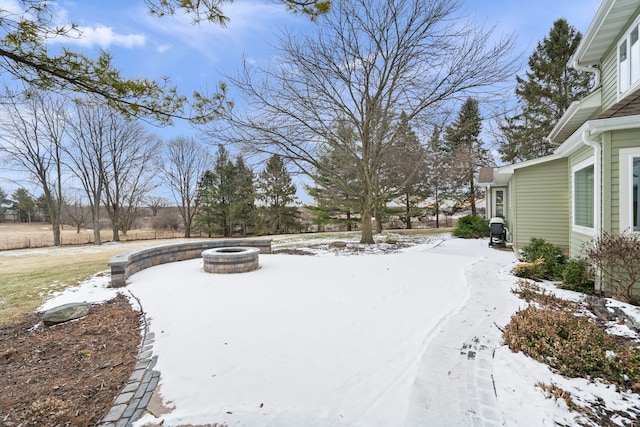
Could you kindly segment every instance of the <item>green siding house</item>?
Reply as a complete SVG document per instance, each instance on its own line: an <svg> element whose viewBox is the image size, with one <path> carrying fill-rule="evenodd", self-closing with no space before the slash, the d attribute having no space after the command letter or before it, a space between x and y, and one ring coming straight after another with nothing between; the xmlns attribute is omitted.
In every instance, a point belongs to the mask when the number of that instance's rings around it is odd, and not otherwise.
<svg viewBox="0 0 640 427"><path fill-rule="evenodd" d="M482 171L480 180L487 193L487 217L504 215L509 232L508 237L517 250L526 245L532 237L543 238L565 249L571 257L580 257L582 245L604 232L640 232L640 214L638 210L640 161L640 0L603 0L591 24L572 59L572 68L594 73L595 84L590 94L583 99L572 104L549 135L550 140L559 146L551 155L521 163Z"/></svg>

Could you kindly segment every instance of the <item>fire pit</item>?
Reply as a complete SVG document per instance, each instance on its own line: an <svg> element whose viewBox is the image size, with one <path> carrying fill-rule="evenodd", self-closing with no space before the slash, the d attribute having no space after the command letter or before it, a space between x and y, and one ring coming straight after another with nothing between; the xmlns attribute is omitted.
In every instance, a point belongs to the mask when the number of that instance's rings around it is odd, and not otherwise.
<svg viewBox="0 0 640 427"><path fill-rule="evenodd" d="M204 271L208 273L216 273L220 274L239 273L247 272L255 270L259 268L259 261L258 257L260 249L252 247L225 247L221 248L215 248L206 250L202 252L202 256L204 263Z"/></svg>

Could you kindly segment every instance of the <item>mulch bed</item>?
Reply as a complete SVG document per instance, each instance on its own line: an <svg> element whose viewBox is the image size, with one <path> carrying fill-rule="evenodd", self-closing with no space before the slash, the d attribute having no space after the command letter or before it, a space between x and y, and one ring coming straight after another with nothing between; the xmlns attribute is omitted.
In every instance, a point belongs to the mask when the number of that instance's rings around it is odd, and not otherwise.
<svg viewBox="0 0 640 427"><path fill-rule="evenodd" d="M84 318L50 327L45 327L39 314L29 314L11 323L0 326L0 426L91 426L96 424L109 410L134 369L141 340L140 312L133 310L125 297L121 295L103 304L93 306L90 314Z"/></svg>

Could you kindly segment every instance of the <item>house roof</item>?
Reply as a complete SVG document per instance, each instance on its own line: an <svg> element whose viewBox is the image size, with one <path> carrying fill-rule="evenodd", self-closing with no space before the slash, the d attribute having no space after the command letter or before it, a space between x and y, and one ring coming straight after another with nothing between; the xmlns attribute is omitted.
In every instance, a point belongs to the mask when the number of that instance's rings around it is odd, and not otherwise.
<svg viewBox="0 0 640 427"><path fill-rule="evenodd" d="M576 51L573 57L576 64L584 66L596 65L600 63L602 58L608 50L617 40L622 30L626 29L629 19L635 16L633 13L640 5L640 0L603 0L595 16Z"/></svg>
<svg viewBox="0 0 640 427"><path fill-rule="evenodd" d="M640 115L640 88L628 96L626 96L617 103L597 116L598 119L621 117L627 116Z"/></svg>
<svg viewBox="0 0 640 427"><path fill-rule="evenodd" d="M588 95L579 101L574 101L565 112L550 133L549 136L550 141L556 143L562 143L568 138L586 121L592 119L601 107L601 89L599 88Z"/></svg>

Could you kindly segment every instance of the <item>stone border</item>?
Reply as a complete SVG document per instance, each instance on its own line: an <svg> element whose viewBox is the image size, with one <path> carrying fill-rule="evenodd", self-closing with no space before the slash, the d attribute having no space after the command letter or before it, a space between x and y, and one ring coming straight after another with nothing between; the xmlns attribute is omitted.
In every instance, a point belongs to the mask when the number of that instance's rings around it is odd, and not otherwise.
<svg viewBox="0 0 640 427"><path fill-rule="evenodd" d="M108 264L111 270L111 287L125 287L127 279L133 274L144 269L161 264L197 258L201 257L202 250L224 247L257 247L262 254L271 254L271 239L212 239L191 242L163 245L150 248L140 249L119 254L111 258Z"/></svg>
<svg viewBox="0 0 640 427"><path fill-rule="evenodd" d="M157 361L157 356L152 356L152 349L155 338L154 333L148 331L148 323L145 327L144 340L140 351L138 355L138 360L133 372L130 376L127 383L115 400L108 414L95 426L100 427L130 427L136 421L142 417L148 404L159 381L161 372L153 370Z"/></svg>

